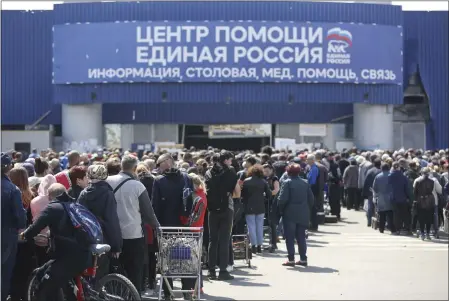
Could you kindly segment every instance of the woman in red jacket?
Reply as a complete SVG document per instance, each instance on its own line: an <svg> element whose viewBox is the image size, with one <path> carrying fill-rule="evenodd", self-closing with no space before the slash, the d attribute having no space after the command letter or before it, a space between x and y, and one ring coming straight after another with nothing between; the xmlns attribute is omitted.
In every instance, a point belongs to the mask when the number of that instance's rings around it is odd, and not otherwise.
<svg viewBox="0 0 449 301"><path fill-rule="evenodd" d="M201 177L193 173L190 173L189 176L191 179L194 186L192 211L189 218L188 223L188 227L203 227L204 225L205 214L207 209L207 205L206 190L205 184L201 178Z"/></svg>

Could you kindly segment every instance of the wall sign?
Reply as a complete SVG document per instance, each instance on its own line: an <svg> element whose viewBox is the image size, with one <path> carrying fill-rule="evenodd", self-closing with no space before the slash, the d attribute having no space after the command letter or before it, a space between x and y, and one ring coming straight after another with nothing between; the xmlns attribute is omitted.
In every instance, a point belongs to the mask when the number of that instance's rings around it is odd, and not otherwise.
<svg viewBox="0 0 449 301"><path fill-rule="evenodd" d="M58 84L116 82L242 82L357 83L402 84L402 50L403 40L401 27L368 24L255 21L215 21L175 22L129 22L70 24L53 26L53 83Z"/></svg>

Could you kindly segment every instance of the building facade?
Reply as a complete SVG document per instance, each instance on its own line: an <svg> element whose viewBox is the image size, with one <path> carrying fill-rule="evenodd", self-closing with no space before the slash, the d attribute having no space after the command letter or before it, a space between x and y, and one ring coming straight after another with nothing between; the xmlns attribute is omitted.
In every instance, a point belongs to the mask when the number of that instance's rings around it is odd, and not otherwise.
<svg viewBox="0 0 449 301"><path fill-rule="evenodd" d="M362 149L403 147L444 148L449 146L448 47L448 12L403 12L399 6L360 3L298 2L267 1L257 2L209 1L188 2L164 1L157 2L111 3L74 3L55 5L54 11L2 11L2 130L18 130L26 125L41 126L49 125L57 139L52 142L54 148L72 148L82 145L104 145L128 148L132 145L168 141L201 147L209 143L211 124L271 124L271 129L258 144L273 143L276 137L293 138L298 143L320 143L332 149L349 141ZM317 133L301 131L299 126L320 129ZM427 116L417 114L427 110Z"/></svg>

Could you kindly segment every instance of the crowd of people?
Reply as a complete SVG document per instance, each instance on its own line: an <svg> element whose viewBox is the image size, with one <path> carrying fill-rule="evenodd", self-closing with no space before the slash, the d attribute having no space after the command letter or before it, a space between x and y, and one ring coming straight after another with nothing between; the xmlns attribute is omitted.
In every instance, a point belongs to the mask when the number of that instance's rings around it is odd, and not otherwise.
<svg viewBox="0 0 449 301"><path fill-rule="evenodd" d="M77 244L69 220L60 217L64 214L63 202L78 202L86 207L100 222L105 242L111 246L110 254L100 257L97 278L112 272L124 273L142 294L149 293L156 285L158 243L156 234L159 227L204 227L203 245L207 255L208 278L212 280L232 280L233 253L232 246L232 234L248 233L252 254L263 254L264 229L269 228L269 252L275 252L281 236L285 239L288 255L284 266L308 265L306 231L317 231L323 217L325 198L328 198L331 214L341 220L341 205L350 210L365 209L368 227L374 220L382 234L387 227L394 235L416 233L423 239L429 239L432 226L438 231L449 192L448 166L449 150L430 151L412 150L385 151L381 150L367 151L353 149L336 152L325 150L305 150L297 152L278 150L266 146L258 153L251 151L232 152L210 148L206 150L186 149L179 153L157 152L134 153L129 151L103 149L87 153L72 151L57 153L49 149L38 153L36 149L26 158L19 152L12 151L1 155L2 191L2 301L10 297L12 301L26 300L27 280L33 269L49 262L39 300L55 300L58 292L69 280L89 266L89 253L85 246ZM196 283L190 279L182 279L183 289L192 290ZM236 220L237 207L243 209L244 218ZM165 299L172 298L164 282ZM299 261L295 261L295 242L298 246ZM19 234L26 242L19 242Z"/></svg>

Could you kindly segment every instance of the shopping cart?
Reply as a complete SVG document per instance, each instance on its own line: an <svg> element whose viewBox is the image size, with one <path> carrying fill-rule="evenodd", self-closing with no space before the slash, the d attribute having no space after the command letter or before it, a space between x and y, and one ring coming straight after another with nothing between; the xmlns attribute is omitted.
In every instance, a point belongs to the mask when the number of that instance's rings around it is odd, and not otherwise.
<svg viewBox="0 0 449 301"><path fill-rule="evenodd" d="M174 297L174 292L188 293L192 293L192 290L175 290L170 285L168 279L181 278L197 279L195 285L193 292L196 298L200 299L201 281L201 264L203 231L203 227L161 227L158 233L159 252L158 257L158 267L161 273L158 300L161 300L163 283L165 283L172 297Z"/></svg>

